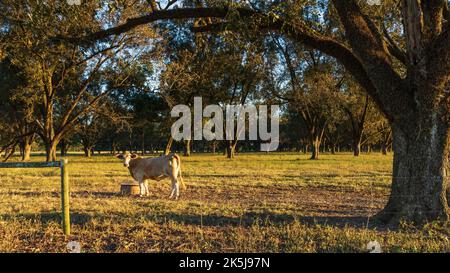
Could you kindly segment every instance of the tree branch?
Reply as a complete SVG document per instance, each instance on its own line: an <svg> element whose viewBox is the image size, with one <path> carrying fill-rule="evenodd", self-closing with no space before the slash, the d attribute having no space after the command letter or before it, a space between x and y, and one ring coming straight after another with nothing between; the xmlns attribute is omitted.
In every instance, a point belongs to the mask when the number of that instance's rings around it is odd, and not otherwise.
<svg viewBox="0 0 450 273"><path fill-rule="evenodd" d="M388 32L386 28L383 23L383 33L387 43L389 52L403 64L406 65L408 64L408 59L406 53L397 45Z"/></svg>
<svg viewBox="0 0 450 273"><path fill-rule="evenodd" d="M428 57L428 64L430 68L430 73L433 77L433 79L430 79L436 90L436 91L448 89L448 85L450 82L450 78L448 72L450 69L450 28L448 28L438 36L429 46L427 51Z"/></svg>
<svg viewBox="0 0 450 273"><path fill-rule="evenodd" d="M294 40L303 44L308 47L316 49L339 60L344 66L367 91L387 117L392 120L392 113L396 113L396 108L393 104L391 94L385 92L387 84L392 84L386 91L392 91L392 86L397 86L403 81L392 68L389 56L381 44L370 40L374 38L372 34L367 38L365 33L358 32L358 24L361 22L363 30L371 31L353 1L348 2L352 4L347 4L347 0L334 0L342 17L350 15L351 19L343 19L349 37L354 38L351 46L357 49L358 58L349 47L329 37L324 36L310 28L302 22L286 22L274 14L264 14L248 8L239 8L233 9L233 13L238 13L241 18L254 18L261 30L274 30L285 34ZM112 35L117 35L131 30L139 26L160 20L204 18L212 17L219 18L226 18L231 9L226 7L224 8L187 8L155 11L148 15L127 20L125 24L96 32L84 37L68 38L59 37L56 39L65 39L76 43L93 41L106 38ZM386 83L382 86L375 87L369 75L378 75L384 75L382 82ZM203 30L217 28L225 25L206 25ZM393 94L400 99L402 94ZM374 81L378 82L379 77L375 77ZM357 42L361 37L362 43Z"/></svg>
<svg viewBox="0 0 450 273"><path fill-rule="evenodd" d="M159 10L155 11L148 15L128 19L124 24L114 27L93 33L84 37L65 37L59 36L54 38L57 40L67 40L76 44L89 42L103 39L113 35L118 35L129 31L139 26L151 23L160 20L181 19L208 18L207 17L225 18L228 14L230 8L180 8L182 9ZM237 10L241 16L248 17L255 14L253 10L242 8L238 8Z"/></svg>
<svg viewBox="0 0 450 273"><path fill-rule="evenodd" d="M345 29L345 34L354 52L363 65L363 68L366 72L377 89L375 97L368 89L368 92L375 101L387 118L392 121L396 116L400 116L411 111L414 104L413 98L406 87L403 80L393 67L392 61L384 40L380 34L376 33L376 29L372 26L373 24L361 11L355 0L333 0L333 3L337 10L341 21ZM354 75L353 71L349 71Z"/></svg>
<svg viewBox="0 0 450 273"><path fill-rule="evenodd" d="M82 99L83 95L87 89L88 85L92 82L94 76L100 68L109 57L105 57L107 58L100 58L88 77L80 88L77 95L73 101L72 102L69 108L63 117L61 123L61 128L64 128L70 116L73 112L81 99Z"/></svg>

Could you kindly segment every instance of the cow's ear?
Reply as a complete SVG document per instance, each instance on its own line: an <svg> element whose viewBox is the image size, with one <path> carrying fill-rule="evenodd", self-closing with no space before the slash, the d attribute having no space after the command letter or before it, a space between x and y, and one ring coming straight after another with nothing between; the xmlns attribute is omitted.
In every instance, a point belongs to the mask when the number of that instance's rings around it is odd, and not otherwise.
<svg viewBox="0 0 450 273"><path fill-rule="evenodd" d="M123 159L124 158L122 154L116 154L115 157L119 159Z"/></svg>
<svg viewBox="0 0 450 273"><path fill-rule="evenodd" d="M139 156L135 154L131 154L131 158L134 159L138 157Z"/></svg>

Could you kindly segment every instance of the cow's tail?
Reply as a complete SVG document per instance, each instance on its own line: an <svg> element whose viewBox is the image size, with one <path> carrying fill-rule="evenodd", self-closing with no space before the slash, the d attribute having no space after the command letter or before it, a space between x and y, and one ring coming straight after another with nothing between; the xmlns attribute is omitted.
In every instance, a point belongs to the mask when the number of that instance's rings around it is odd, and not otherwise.
<svg viewBox="0 0 450 273"><path fill-rule="evenodd" d="M183 179L182 175L181 166L181 162L180 157L176 154L174 154L174 158L176 159L178 164L179 170L178 175L179 173L179 178L181 185L182 189L185 190L186 190L186 186Z"/></svg>

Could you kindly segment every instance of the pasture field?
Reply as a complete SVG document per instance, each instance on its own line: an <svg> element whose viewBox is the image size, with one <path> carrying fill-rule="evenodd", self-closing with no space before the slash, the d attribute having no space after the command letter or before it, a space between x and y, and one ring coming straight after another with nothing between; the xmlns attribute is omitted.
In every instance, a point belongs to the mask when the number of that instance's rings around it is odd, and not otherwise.
<svg viewBox="0 0 450 273"><path fill-rule="evenodd" d="M266 154L239 154L234 160L229 160L220 155L194 154L190 157L182 157L183 176L188 187L186 191L181 191L181 198L177 201L169 200L170 180L149 181L150 196L142 198L121 196L119 192L120 182L132 180L127 170L116 157L105 155L95 156L89 159L76 155L68 156L70 167L72 236L64 237L60 227L60 191L59 169L0 169L0 252L66 252L66 244L70 241L79 241L83 252L366 252L367 243L375 240L379 242L384 252L450 252L450 228L448 224L432 223L418 229L404 222L398 229L392 230L376 224L370 217L384 206L389 194L392 157L375 153L354 158L351 154L324 155L317 161L308 161L308 155L289 153ZM44 157L34 156L32 161L43 161Z"/></svg>

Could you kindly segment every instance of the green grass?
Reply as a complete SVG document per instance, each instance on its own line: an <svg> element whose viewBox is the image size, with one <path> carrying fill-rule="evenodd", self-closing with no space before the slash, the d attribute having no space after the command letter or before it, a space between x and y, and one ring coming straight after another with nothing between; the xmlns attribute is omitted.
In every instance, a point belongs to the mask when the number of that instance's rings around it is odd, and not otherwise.
<svg viewBox="0 0 450 273"><path fill-rule="evenodd" d="M78 156L69 156L70 166L72 236L64 237L60 227L59 169L0 169L0 252L65 252L67 242L75 240L81 243L83 252L365 252L368 241L378 240L385 252L450 252L450 227L445 224L431 224L419 229L404 224L398 230L390 230L373 224L371 216L383 207L389 195L392 157L376 154L366 155L356 158L349 154L325 155L319 161L309 161L307 155L278 153L266 155L262 154L240 154L233 160L227 160L221 155L195 154L188 158L182 157L183 175L188 188L177 202L169 200L170 184L168 180L149 182L151 196L143 198L128 197L119 195L120 183L131 180L127 169L116 159L110 156L98 156L88 159ZM42 161L44 157L33 157L33 161Z"/></svg>

